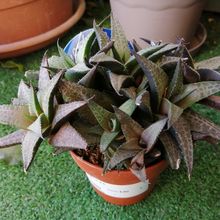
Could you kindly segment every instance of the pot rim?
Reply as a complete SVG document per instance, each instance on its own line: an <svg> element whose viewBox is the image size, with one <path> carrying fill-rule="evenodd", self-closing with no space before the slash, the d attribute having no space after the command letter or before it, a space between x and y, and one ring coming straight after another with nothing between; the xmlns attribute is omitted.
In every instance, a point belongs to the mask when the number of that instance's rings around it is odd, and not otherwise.
<svg viewBox="0 0 220 220"><path fill-rule="evenodd" d="M85 164L93 169L98 170L100 172L102 172L103 169L104 168L97 165L91 163L85 160L81 157L77 155L74 151L70 151L70 153L72 157L77 159L84 162L82 163L86 163ZM161 159L161 160L154 164L147 167L146 166L146 170L150 171L153 170L161 164L162 164L166 163L167 165L167 161L165 159ZM107 172L115 173L119 174L117 173L131 173L131 171L129 170L111 170Z"/></svg>

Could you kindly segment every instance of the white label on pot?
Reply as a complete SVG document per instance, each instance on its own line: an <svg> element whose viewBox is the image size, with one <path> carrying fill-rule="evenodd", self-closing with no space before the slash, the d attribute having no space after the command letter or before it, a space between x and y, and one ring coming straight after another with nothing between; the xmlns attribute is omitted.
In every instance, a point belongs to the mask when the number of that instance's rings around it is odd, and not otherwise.
<svg viewBox="0 0 220 220"><path fill-rule="evenodd" d="M145 182L139 182L134 184L126 185L120 185L110 184L102 181L86 173L87 176L91 184L97 189L101 192L109 196L119 198L128 198L136 196L141 194L147 191L149 184L148 180Z"/></svg>

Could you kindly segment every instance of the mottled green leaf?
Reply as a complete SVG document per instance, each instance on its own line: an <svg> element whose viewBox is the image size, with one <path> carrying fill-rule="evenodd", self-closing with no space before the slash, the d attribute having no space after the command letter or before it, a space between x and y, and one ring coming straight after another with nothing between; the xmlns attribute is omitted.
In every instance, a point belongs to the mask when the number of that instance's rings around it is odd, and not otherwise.
<svg viewBox="0 0 220 220"><path fill-rule="evenodd" d="M192 92L184 98L177 102L176 101L176 105L180 106L181 108L185 109L189 107L193 104L216 93L220 91L220 81L203 81L205 82L200 82L192 84L187 84L183 92L191 90Z"/></svg>
<svg viewBox="0 0 220 220"><path fill-rule="evenodd" d="M97 65L95 66L86 73L78 82L79 84L84 86L87 87L91 87L93 86L95 81L95 77L97 72L96 69L97 71Z"/></svg>
<svg viewBox="0 0 220 220"><path fill-rule="evenodd" d="M211 144L213 145L217 145L220 141L220 139L212 138L214 137L208 136L210 135L206 133L206 134L201 133L197 132L193 132L195 131L191 132L193 141L202 141L200 140L206 141Z"/></svg>
<svg viewBox="0 0 220 220"><path fill-rule="evenodd" d="M175 44L170 43L166 45L159 50L155 52L148 57L148 59L152 61L156 61L157 59L170 52L175 50L178 46L179 45Z"/></svg>
<svg viewBox="0 0 220 220"><path fill-rule="evenodd" d="M27 132L23 140L22 145L22 154L24 170L26 172L28 169L30 165L33 160L38 149L38 148L43 140L42 138L37 135L37 134L31 131L27 131Z"/></svg>
<svg viewBox="0 0 220 220"><path fill-rule="evenodd" d="M159 136L166 124L168 119L166 117L155 122L148 127L142 132L141 137L141 141L143 141L146 145L145 151L146 153L150 151L155 143Z"/></svg>
<svg viewBox="0 0 220 220"><path fill-rule="evenodd" d="M100 50L101 49L105 46L106 46L109 41L109 39L106 33L96 24L95 19L93 23L93 28L95 31L96 36L99 46Z"/></svg>
<svg viewBox="0 0 220 220"><path fill-rule="evenodd" d="M159 109L161 101L165 91L168 84L168 77L166 74L160 67L149 60L137 54L135 54L137 61L146 75L148 80L149 80L149 84L151 92L151 105L154 111L156 111Z"/></svg>
<svg viewBox="0 0 220 220"><path fill-rule="evenodd" d="M160 61L160 66L161 68L167 70L165 69L170 69L174 67L174 69L180 59L180 57L170 56L162 56L161 60Z"/></svg>
<svg viewBox="0 0 220 220"><path fill-rule="evenodd" d="M48 60L46 54L45 54L42 60L40 69L39 74L38 85L38 89L41 90L45 89L50 81L49 73L47 68L45 67L48 67Z"/></svg>
<svg viewBox="0 0 220 220"><path fill-rule="evenodd" d="M58 70L62 69L66 69L67 68L64 62L63 63L63 58L59 56L54 55L52 56L48 59L48 66L51 68L58 69Z"/></svg>
<svg viewBox="0 0 220 220"><path fill-rule="evenodd" d="M114 114L111 112L110 112L104 108L93 101L89 101L88 105L91 111L95 117L100 126L106 131L108 131L108 132L112 130L112 128L110 122L111 118L114 118Z"/></svg>
<svg viewBox="0 0 220 220"><path fill-rule="evenodd" d="M43 112L39 103L37 95L34 90L32 86L31 86L30 90L31 92L29 104L29 110L30 114L34 116L38 116Z"/></svg>
<svg viewBox="0 0 220 220"><path fill-rule="evenodd" d="M208 98L204 99L199 102L201 104L206 105L210 107L215 109L220 110L220 96L209 96Z"/></svg>
<svg viewBox="0 0 220 220"><path fill-rule="evenodd" d="M114 110L117 118L121 125L121 128L124 135L127 141L134 138L140 139L139 138L142 133L144 129L134 120L127 114L123 111L115 107L114 106Z"/></svg>
<svg viewBox="0 0 220 220"><path fill-rule="evenodd" d="M106 150L108 147L117 136L119 133L119 131L115 132L104 132L101 137L100 142L100 146L101 152L107 151ZM120 106L119 109L126 113L127 115L131 116L136 108L136 105L134 101L130 99L129 99Z"/></svg>
<svg viewBox="0 0 220 220"><path fill-rule="evenodd" d="M167 97L168 99L178 94L182 91L183 85L183 67L182 62L179 58L179 62L178 60L174 73L174 74L170 83L169 84L167 92Z"/></svg>
<svg viewBox="0 0 220 220"><path fill-rule="evenodd" d="M132 78L130 76L126 75L122 75L116 74L112 72L110 72L108 73L111 84L114 90L115 90L117 94L121 96L120 91L122 87L127 86L132 84Z"/></svg>
<svg viewBox="0 0 220 220"><path fill-rule="evenodd" d="M75 66L69 69L65 72L65 79L70 81L77 82L86 74L91 70L91 69L87 67L85 63L77 63Z"/></svg>
<svg viewBox="0 0 220 220"><path fill-rule="evenodd" d="M99 64L99 66L105 67L110 69L113 72L119 72L124 71L124 65L122 63L115 59L110 56L106 55L104 52L100 52L102 53L99 53L95 55L89 59L89 62L93 64Z"/></svg>
<svg viewBox="0 0 220 220"><path fill-rule="evenodd" d="M58 83L61 78L63 74L62 70L61 72L57 73L50 81L46 88L42 91L41 96L41 106L43 110L49 121L52 121L52 119L54 112L53 113L54 109L53 103L54 101L54 93L58 84Z"/></svg>
<svg viewBox="0 0 220 220"><path fill-rule="evenodd" d="M24 105L29 103L30 99L31 91L29 87L30 86L27 86L23 80L21 80L18 88L18 93L17 95L19 102L18 104L20 105Z"/></svg>
<svg viewBox="0 0 220 220"><path fill-rule="evenodd" d="M25 77L28 81L35 82L39 80L39 71L37 70L26 70L24 76L25 74Z"/></svg>
<svg viewBox="0 0 220 220"><path fill-rule="evenodd" d="M138 54L142 56L147 57L164 47L167 44L160 44L162 45L157 45L145 48L137 52ZM132 55L125 64L125 67L129 70L134 69L134 67L138 64L134 55Z"/></svg>
<svg viewBox="0 0 220 220"><path fill-rule="evenodd" d="M186 163L188 175L189 179L190 179L192 171L193 165L193 145L189 122L183 117L180 117L173 125L171 129L172 132L176 139L176 140L178 143Z"/></svg>
<svg viewBox="0 0 220 220"><path fill-rule="evenodd" d="M75 64L73 60L69 55L64 52L63 48L61 48L59 44L59 39L57 42L57 46L60 57L63 59L63 64L64 64L66 68L70 68L74 66Z"/></svg>
<svg viewBox="0 0 220 220"><path fill-rule="evenodd" d="M195 64L195 66L197 69L201 69L205 68L206 70L206 68L216 70L220 70L220 56L215 56L217 57L212 57L212 58L201 61Z"/></svg>
<svg viewBox="0 0 220 220"><path fill-rule="evenodd" d="M220 81L220 73L214 70L208 69L199 69L197 70L200 76L201 81Z"/></svg>
<svg viewBox="0 0 220 220"><path fill-rule="evenodd" d="M206 134L215 139L216 139L220 140L220 127L209 120L204 118L195 112L194 112L191 110L188 110L184 111L184 117L187 119L190 126L191 131L200 132L198 133Z"/></svg>
<svg viewBox="0 0 220 220"><path fill-rule="evenodd" d="M45 129L49 127L49 123L47 118L43 112L42 114L40 114L36 120L27 128L28 130L32 131L38 135L38 136L43 138Z"/></svg>
<svg viewBox="0 0 220 220"><path fill-rule="evenodd" d="M128 141L124 143L120 146L117 149L113 155L110 159L109 163L109 167L107 168L111 169L115 167L117 165L123 161L127 159L135 156L138 152L142 150L142 148L138 145L138 141L135 137L135 139L131 139Z"/></svg>
<svg viewBox="0 0 220 220"><path fill-rule="evenodd" d="M177 143L168 131L165 131L160 134L159 138L163 145L166 152L167 158L172 169L179 169L179 166L181 161L181 157L180 153L178 149L178 145Z"/></svg>
<svg viewBox="0 0 220 220"><path fill-rule="evenodd" d="M13 146L19 144L21 144L26 133L26 131L24 130L20 130L16 131L10 134L0 138L0 148L3 148Z"/></svg>
<svg viewBox="0 0 220 220"><path fill-rule="evenodd" d="M152 113L150 102L150 93L146 90L143 91L143 92L138 95L135 101L136 105L138 106L143 110L147 112L148 114L149 115L150 115L151 117Z"/></svg>
<svg viewBox="0 0 220 220"><path fill-rule="evenodd" d="M106 94L103 92L82 86L73 82L65 81L64 80L59 83L59 89L62 94L64 101L67 102L77 101L86 100L94 96L93 101L94 101L100 105L107 109L111 109L112 107L112 103L114 106L114 100L107 94Z"/></svg>
<svg viewBox="0 0 220 220"><path fill-rule="evenodd" d="M111 38L114 42L114 47L119 55L121 59L124 63L128 60L130 56L130 52L128 46L128 42L122 27L118 20L115 17L111 16L111 28L112 34Z"/></svg>
<svg viewBox="0 0 220 220"><path fill-rule="evenodd" d="M195 83L200 81L200 76L199 72L198 72L193 68L187 64L185 63L183 63L183 73L185 81L189 83Z"/></svg>
<svg viewBox="0 0 220 220"><path fill-rule="evenodd" d="M86 149L87 145L87 144L84 138L71 126L69 122L68 122L64 124L55 135L50 138L49 143L54 146L57 147L77 149Z"/></svg>
<svg viewBox="0 0 220 220"><path fill-rule="evenodd" d="M77 47L75 49L75 53L74 58L75 56L75 62L78 63L84 63L88 61L90 54L91 47L94 40L96 36L94 30L90 30L92 31L84 38L83 39L79 38L79 41ZM82 35L83 37L83 34Z"/></svg>
<svg viewBox="0 0 220 220"><path fill-rule="evenodd" d="M142 182L146 182L147 178L146 173L144 159L144 155L145 153L143 149L142 151L141 151L136 155L132 159L130 169L133 174Z"/></svg>
<svg viewBox="0 0 220 220"><path fill-rule="evenodd" d="M15 126L16 128L25 129L32 123L32 119L29 116L28 106L24 105L24 106L3 105L1 105L0 108L0 123L8 125Z"/></svg>
<svg viewBox="0 0 220 220"><path fill-rule="evenodd" d="M62 123L67 121L67 118L71 117L74 112L78 109L85 105L88 102L84 101L77 101L69 103L65 104L62 104L58 105L58 106L55 113L52 123L52 129L56 130L57 128L57 127L61 126Z"/></svg>
<svg viewBox="0 0 220 220"><path fill-rule="evenodd" d="M176 122L183 112L183 109L174 104L167 99L165 98L163 98L161 105L160 113L164 115L167 115L168 119L167 124L168 129Z"/></svg>

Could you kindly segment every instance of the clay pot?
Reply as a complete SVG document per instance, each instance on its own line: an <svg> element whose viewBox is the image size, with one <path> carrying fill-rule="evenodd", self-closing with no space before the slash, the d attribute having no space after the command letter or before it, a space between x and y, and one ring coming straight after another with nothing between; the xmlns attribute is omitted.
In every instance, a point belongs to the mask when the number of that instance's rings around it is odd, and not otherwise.
<svg viewBox="0 0 220 220"><path fill-rule="evenodd" d="M4 58L12 56L15 56L38 49L49 44L54 41L74 24L77 22L82 15L85 9L85 4L84 0L37 0L1 0L0 3L0 23L0 58Z"/></svg>
<svg viewBox="0 0 220 220"><path fill-rule="evenodd" d="M92 164L84 160L73 152L70 153L72 157L77 164L86 174L92 186L97 193L105 200L113 204L125 206L126 205L131 205L141 201L148 196L153 189L155 185L157 179L162 171L166 169L167 163L164 159L156 164L146 168L146 174L148 178L147 182L142 182L128 170L118 171L115 170L107 172L104 176L103 173L103 169L100 167Z"/></svg>
<svg viewBox="0 0 220 220"><path fill-rule="evenodd" d="M136 39L141 46L146 47L146 44L139 40L140 37L158 41L161 40L165 42L171 42L175 43L178 38L182 37L188 42L191 40L195 33L204 4L204 0L186 0L182 1L178 0L153 0L155 1L147 0L110 0L112 11L115 17L117 17L119 21L122 25L127 36L128 40Z"/></svg>

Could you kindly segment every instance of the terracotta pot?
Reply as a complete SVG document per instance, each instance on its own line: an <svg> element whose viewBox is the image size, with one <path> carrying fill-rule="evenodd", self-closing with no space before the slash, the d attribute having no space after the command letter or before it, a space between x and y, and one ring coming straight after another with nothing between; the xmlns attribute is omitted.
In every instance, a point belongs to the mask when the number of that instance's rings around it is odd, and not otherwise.
<svg viewBox="0 0 220 220"><path fill-rule="evenodd" d="M176 42L177 37L183 37L186 41L190 41L195 33L204 4L204 0L186 0L182 1L178 0L153 0L155 1L147 0L110 0L111 6L114 16L116 16L122 25L129 40L136 39L141 45L146 47L146 44L139 40L140 36L146 38L153 40L161 40L165 42Z"/></svg>
<svg viewBox="0 0 220 220"><path fill-rule="evenodd" d="M92 164L84 160L73 152L70 153L72 157L77 164L86 174L91 184L96 192L105 200L110 203L123 206L128 205L134 204L146 198L153 189L157 179L160 174L167 167L167 163L164 159L156 164L146 168L146 173L149 180L145 182L141 182L128 170L122 171L118 171L114 170L107 173L103 176L102 168Z"/></svg>
<svg viewBox="0 0 220 220"><path fill-rule="evenodd" d="M6 58L11 56L15 56L38 49L49 44L57 39L61 35L68 30L71 26L77 22L82 15L85 9L85 4L84 0L12 0L2 0L0 3L0 21L5 21L0 23L0 58Z"/></svg>

